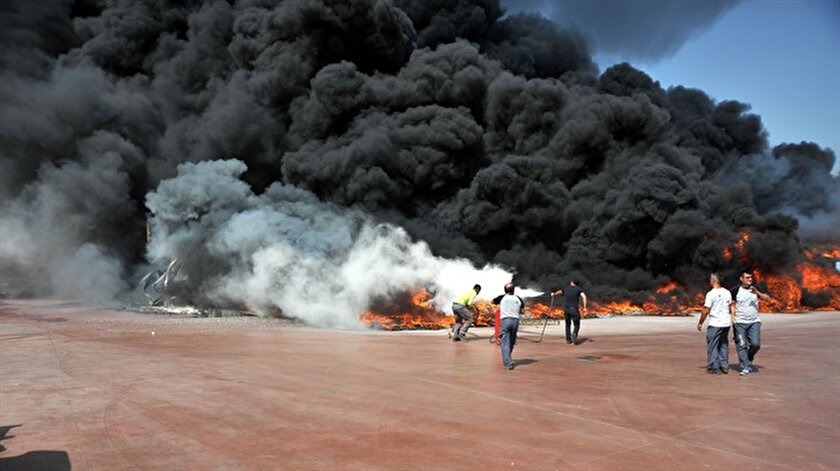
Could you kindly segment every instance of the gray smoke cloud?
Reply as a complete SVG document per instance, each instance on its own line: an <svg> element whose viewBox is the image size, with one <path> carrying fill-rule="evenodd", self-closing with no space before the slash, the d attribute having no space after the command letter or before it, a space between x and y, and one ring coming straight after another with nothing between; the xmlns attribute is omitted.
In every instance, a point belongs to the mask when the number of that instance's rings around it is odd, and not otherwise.
<svg viewBox="0 0 840 471"><path fill-rule="evenodd" d="M737 5L742 0L710 0L704 1L682 0L601 0L597 1L575 0L511 0L503 2L509 13L524 12L538 13L563 26L581 31L591 43L595 51L647 64L655 63L674 54L690 39L714 25L723 15Z"/></svg>
<svg viewBox="0 0 840 471"><path fill-rule="evenodd" d="M366 311L375 299L416 287L423 287L437 294L436 302L442 311L450 309L447 301L476 282L498 287L510 280L512 274L499 267L487 266L478 271L465 259L451 260L435 257L425 243L413 241L404 230L389 224L377 223L362 212L321 202L310 192L281 183L274 183L260 195L255 195L239 177L247 170L245 164L237 159L180 164L177 177L162 181L156 190L147 195L147 204L154 215L154 237L149 245L150 260L160 265L178 257L188 277L179 288L188 297L180 302L225 304L245 302L263 313L277 307L285 314L319 325L345 327L358 326L358 315Z"/></svg>
<svg viewBox="0 0 840 471"><path fill-rule="evenodd" d="M461 291L489 272L495 287L513 272L518 283L548 290L576 276L597 299L644 299L655 286L673 280L684 286L702 286L711 269L732 277L745 262L769 272L789 272L801 259L802 239L837 242L838 177L829 175L836 155L812 142L769 147L761 119L738 101L715 102L700 90L675 87L667 90L630 64L618 64L598 74L591 57L586 28L579 32L533 14L506 14L499 1L263 0L172 2L165 0L9 1L0 13L4 36L0 49L0 272L19 274L35 293L104 298L119 296L146 271L183 260L181 302L249 303L265 311L277 309L322 325L347 325L379 295L425 284ZM751 232L747 260L726 260L722 250L735 244L743 231ZM714 2L692 25L706 25L731 4ZM336 293L330 308L318 303L323 292ZM451 270L445 260L457 260L467 268ZM151 243L145 242L147 221L152 227Z"/></svg>

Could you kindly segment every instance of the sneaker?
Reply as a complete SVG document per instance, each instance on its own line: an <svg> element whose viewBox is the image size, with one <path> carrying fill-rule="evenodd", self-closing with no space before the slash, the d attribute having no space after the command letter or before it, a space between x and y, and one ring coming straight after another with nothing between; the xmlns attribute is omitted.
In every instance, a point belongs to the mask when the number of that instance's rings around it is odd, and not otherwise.
<svg viewBox="0 0 840 471"><path fill-rule="evenodd" d="M741 376L748 376L750 374L750 370L748 369L744 369L738 374Z"/></svg>
<svg viewBox="0 0 840 471"><path fill-rule="evenodd" d="M461 338L458 336L453 336L452 339L453 342L461 341Z"/></svg>
<svg viewBox="0 0 840 471"><path fill-rule="evenodd" d="M729 372L729 370L724 368L721 368L720 371L721 374L728 374Z"/></svg>
<svg viewBox="0 0 840 471"><path fill-rule="evenodd" d="M715 369L709 368L708 370L707 368L707 373L711 375L718 375L720 374L720 370L719 369Z"/></svg>
<svg viewBox="0 0 840 471"><path fill-rule="evenodd" d="M566 339L566 343L568 344L572 344L573 343L571 339Z"/></svg>
<svg viewBox="0 0 840 471"><path fill-rule="evenodd" d="M505 368L509 370L512 370L514 368L513 364L507 364L509 365L505 365Z"/></svg>

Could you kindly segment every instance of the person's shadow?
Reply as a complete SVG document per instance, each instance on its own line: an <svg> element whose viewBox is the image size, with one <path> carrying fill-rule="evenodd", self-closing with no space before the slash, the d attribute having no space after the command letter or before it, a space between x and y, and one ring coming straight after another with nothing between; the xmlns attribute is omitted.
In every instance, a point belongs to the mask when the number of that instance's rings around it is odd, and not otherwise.
<svg viewBox="0 0 840 471"><path fill-rule="evenodd" d="M574 345L580 345L584 343L590 342L594 342L594 340L590 338L586 337L579 337L575 340Z"/></svg>
<svg viewBox="0 0 840 471"><path fill-rule="evenodd" d="M740 363L736 361L737 362L730 362L729 366L731 371L736 371L740 372ZM765 367L753 363L751 366L751 373L757 373L761 370L765 368Z"/></svg>
<svg viewBox="0 0 840 471"><path fill-rule="evenodd" d="M28 452L18 456L6 457L0 457L0 470L7 471L38 471L42 470L59 471L71 471L71 466L68 453L64 451L37 450ZM14 435L6 436L11 429L22 426L18 425L0 426L0 441L14 437ZM0 453L6 450L5 446L0 445Z"/></svg>
<svg viewBox="0 0 840 471"><path fill-rule="evenodd" d="M513 363L514 368L516 368L520 366L529 365L535 363L539 362L538 361L533 359L520 359L516 360L512 360L512 365Z"/></svg>

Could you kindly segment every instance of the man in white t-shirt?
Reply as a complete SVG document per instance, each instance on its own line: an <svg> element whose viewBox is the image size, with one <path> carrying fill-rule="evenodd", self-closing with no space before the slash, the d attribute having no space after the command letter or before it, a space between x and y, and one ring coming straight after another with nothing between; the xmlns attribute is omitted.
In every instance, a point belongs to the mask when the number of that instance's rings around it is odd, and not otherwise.
<svg viewBox="0 0 840 471"><path fill-rule="evenodd" d="M739 358L740 376L748 376L754 369L752 362L760 347L760 336L761 322L758 311L759 305L759 299L766 301L773 300L770 296L759 291L753 284L752 272L744 271L739 278L741 284L732 291L733 304L729 307L733 317L736 346Z"/></svg>
<svg viewBox="0 0 840 471"><path fill-rule="evenodd" d="M503 364L508 370L512 370L514 366L511 356L516 340L520 317L524 307L524 301L519 297L514 295L514 287L513 283L507 283L504 287L504 295L496 298L493 302L500 305L500 344Z"/></svg>
<svg viewBox="0 0 840 471"><path fill-rule="evenodd" d="M711 290L706 294L704 305L707 309L701 316L697 326L697 331L702 331L702 326L707 316L709 320L706 337L707 341L707 374L728 374L729 364L729 356L728 333L735 315L730 311L729 307L732 301L731 293L720 286L720 276L714 272L710 277Z"/></svg>

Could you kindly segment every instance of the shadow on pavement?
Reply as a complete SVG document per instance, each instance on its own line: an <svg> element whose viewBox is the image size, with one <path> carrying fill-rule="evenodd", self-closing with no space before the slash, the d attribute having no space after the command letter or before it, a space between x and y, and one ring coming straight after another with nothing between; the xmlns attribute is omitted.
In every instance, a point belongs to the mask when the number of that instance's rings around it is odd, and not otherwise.
<svg viewBox="0 0 840 471"><path fill-rule="evenodd" d="M28 452L18 456L6 457L0 457L0 469L4 471L40 471L44 470L55 471L67 471L71 470L71 466L68 453L64 451L40 450ZM22 426L18 425L0 426L0 440L2 440L15 437L14 435L6 436L11 429ZM0 452L5 451L5 446L0 445Z"/></svg>

